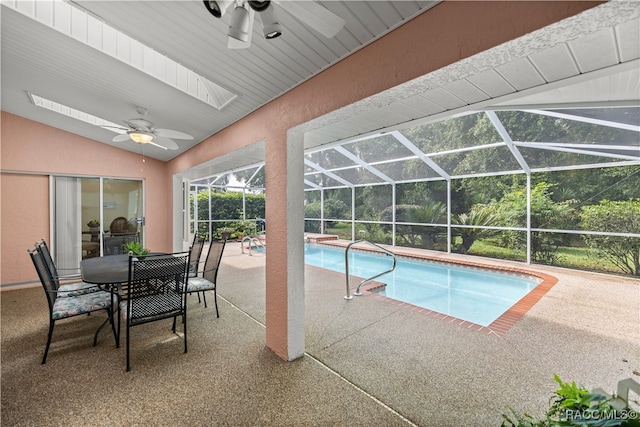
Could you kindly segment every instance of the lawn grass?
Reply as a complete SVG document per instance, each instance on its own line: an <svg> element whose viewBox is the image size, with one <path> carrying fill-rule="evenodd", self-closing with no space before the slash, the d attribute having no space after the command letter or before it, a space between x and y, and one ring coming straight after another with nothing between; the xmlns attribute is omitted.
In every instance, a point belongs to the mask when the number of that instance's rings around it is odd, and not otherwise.
<svg viewBox="0 0 640 427"><path fill-rule="evenodd" d="M558 248L558 261L552 265L563 267L584 270L620 274L624 274L619 268L607 260L596 256L587 247L573 247L563 246ZM471 248L469 254L493 258L514 260L519 261L526 261L526 255L524 251L504 248L489 240L484 240L480 241L476 241Z"/></svg>

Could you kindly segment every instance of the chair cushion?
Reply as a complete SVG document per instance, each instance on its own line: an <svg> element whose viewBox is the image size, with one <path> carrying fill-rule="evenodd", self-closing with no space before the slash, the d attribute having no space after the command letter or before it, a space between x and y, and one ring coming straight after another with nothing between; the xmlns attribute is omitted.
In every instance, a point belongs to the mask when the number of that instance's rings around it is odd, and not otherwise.
<svg viewBox="0 0 640 427"><path fill-rule="evenodd" d="M70 317L103 309L111 306L111 294L103 291L99 291L73 297L56 298L52 312L52 319L55 320Z"/></svg>
<svg viewBox="0 0 640 427"><path fill-rule="evenodd" d="M73 297L90 293L100 291L100 288L96 285L88 283L82 282L78 282L76 283L72 283L60 285L58 289L58 297Z"/></svg>
<svg viewBox="0 0 640 427"><path fill-rule="evenodd" d="M202 291L211 290L215 289L215 284L210 281L200 277L196 278L189 278L187 286L187 292L197 292Z"/></svg>

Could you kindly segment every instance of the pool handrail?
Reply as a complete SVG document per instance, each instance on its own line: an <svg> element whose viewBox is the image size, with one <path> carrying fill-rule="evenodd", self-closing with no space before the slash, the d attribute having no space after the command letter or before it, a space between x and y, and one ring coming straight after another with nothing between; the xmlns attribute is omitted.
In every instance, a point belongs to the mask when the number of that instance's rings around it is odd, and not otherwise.
<svg viewBox="0 0 640 427"><path fill-rule="evenodd" d="M397 259L395 254L379 245L368 241L364 239L354 241L348 244L345 250L345 263L346 285L346 294L344 298L348 300L352 299L353 297L350 292L349 263L348 257L348 253L351 247L356 244L361 243L365 243L380 250L384 254L392 257L393 261L393 265L390 269L366 279L360 282L357 287L356 292L354 292L354 295L359 296L363 294L360 291L361 286L366 283L375 279L383 275L391 272L395 270L396 266Z"/></svg>
<svg viewBox="0 0 640 427"><path fill-rule="evenodd" d="M244 253L244 245L247 240L248 242L249 255L252 256L252 243L255 243L255 247L258 248L265 248L266 250L265 246L257 237L253 236L246 236L242 239L241 244L241 251L243 255Z"/></svg>

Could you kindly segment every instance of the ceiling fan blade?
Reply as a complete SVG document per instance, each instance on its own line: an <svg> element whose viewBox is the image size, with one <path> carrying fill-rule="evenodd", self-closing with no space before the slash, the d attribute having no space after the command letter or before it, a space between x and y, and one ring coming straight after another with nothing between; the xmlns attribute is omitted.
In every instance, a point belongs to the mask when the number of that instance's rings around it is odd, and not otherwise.
<svg viewBox="0 0 640 427"><path fill-rule="evenodd" d="M344 27L345 23L344 19L318 4L313 1L302 1L304 2L280 0L277 4L292 15L304 23L328 38L332 38Z"/></svg>
<svg viewBox="0 0 640 427"><path fill-rule="evenodd" d="M125 133L126 134L120 134L115 136L112 140L112 142L123 142L129 140L131 140L130 139L129 135Z"/></svg>
<svg viewBox="0 0 640 427"><path fill-rule="evenodd" d="M253 31L254 20L255 11L249 7L248 13L249 12L248 26L247 31L247 41L240 40L230 36L228 38L228 48L233 49L245 49L251 47L251 39ZM232 26L234 22L232 18Z"/></svg>
<svg viewBox="0 0 640 427"><path fill-rule="evenodd" d="M156 136L155 136L151 142L151 144L158 146L165 149L172 150L176 150L180 147L173 140L166 137Z"/></svg>
<svg viewBox="0 0 640 427"><path fill-rule="evenodd" d="M146 119L138 118L136 119L125 120L124 123L128 126L133 129L139 129L147 131L153 130L154 124Z"/></svg>
<svg viewBox="0 0 640 427"><path fill-rule="evenodd" d="M169 129L158 128L153 131L154 134L160 137L171 138L173 139L192 140L193 136L190 135L183 132L178 131Z"/></svg>

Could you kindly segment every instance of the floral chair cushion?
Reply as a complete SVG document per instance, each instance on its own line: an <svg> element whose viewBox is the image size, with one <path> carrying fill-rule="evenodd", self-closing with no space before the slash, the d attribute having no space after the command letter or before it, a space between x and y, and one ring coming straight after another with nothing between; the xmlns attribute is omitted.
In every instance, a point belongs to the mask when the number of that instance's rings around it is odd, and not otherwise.
<svg viewBox="0 0 640 427"><path fill-rule="evenodd" d="M82 282L77 282L75 283L63 284L58 287L58 297L74 297L100 291L99 287L93 284Z"/></svg>
<svg viewBox="0 0 640 427"><path fill-rule="evenodd" d="M193 292L197 292L215 289L215 284L210 281L200 277L198 278L189 278L187 288L187 292L189 293Z"/></svg>
<svg viewBox="0 0 640 427"><path fill-rule="evenodd" d="M111 306L111 294L103 291L99 291L73 297L56 298L52 312L52 319L55 320L74 316L107 308Z"/></svg>

